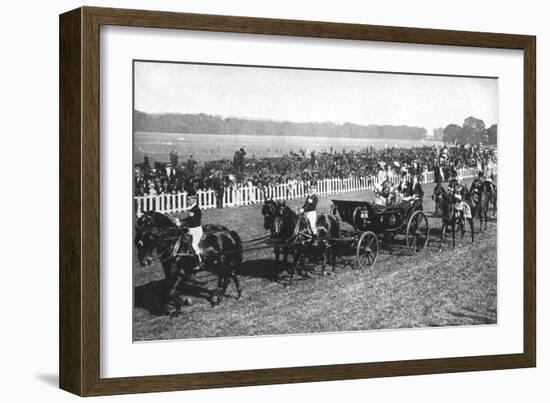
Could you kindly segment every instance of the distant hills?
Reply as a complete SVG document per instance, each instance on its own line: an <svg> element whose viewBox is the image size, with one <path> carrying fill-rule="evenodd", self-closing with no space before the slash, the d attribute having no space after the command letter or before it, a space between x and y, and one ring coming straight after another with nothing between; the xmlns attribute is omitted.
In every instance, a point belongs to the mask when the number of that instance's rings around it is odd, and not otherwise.
<svg viewBox="0 0 550 403"><path fill-rule="evenodd" d="M373 139L373 138L413 140L425 139L427 133L426 128L401 125L397 126L385 125L360 125L351 123L337 124L326 122L307 122L303 123L295 122L237 118L230 117L226 118L202 113L198 114L179 114L175 113L159 114L149 114L135 110L134 115L134 131L141 132L186 133L201 134L233 134L258 135L329 137L340 137Z"/></svg>

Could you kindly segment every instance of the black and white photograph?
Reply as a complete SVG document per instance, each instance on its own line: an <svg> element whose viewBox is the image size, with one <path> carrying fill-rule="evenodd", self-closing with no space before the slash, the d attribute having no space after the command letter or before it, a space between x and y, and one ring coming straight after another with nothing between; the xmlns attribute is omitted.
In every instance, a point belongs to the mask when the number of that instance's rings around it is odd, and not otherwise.
<svg viewBox="0 0 550 403"><path fill-rule="evenodd" d="M429 75L394 72L318 69L283 66L260 66L198 63L191 61L133 60L133 125L132 200L133 230L133 338L135 342L186 339L305 334L444 327L498 325L497 246L499 81L497 77Z"/></svg>

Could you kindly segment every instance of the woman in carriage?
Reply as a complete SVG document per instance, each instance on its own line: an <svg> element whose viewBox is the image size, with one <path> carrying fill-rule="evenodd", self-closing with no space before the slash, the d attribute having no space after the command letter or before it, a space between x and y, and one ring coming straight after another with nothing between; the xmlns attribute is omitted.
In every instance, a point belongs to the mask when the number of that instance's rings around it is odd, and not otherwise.
<svg viewBox="0 0 550 403"><path fill-rule="evenodd" d="M398 191L395 187L387 175L384 181L378 187L375 191L375 199L374 204L382 206L390 206L395 199L395 195Z"/></svg>

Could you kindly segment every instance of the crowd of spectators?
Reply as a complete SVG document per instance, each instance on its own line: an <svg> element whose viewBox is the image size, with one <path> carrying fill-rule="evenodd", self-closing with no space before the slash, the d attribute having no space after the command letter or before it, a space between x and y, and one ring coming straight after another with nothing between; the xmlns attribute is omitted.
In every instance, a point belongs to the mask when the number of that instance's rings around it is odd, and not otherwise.
<svg viewBox="0 0 550 403"><path fill-rule="evenodd" d="M134 187L136 196L178 192L194 193L198 190L212 189L222 195L225 188L245 184L251 184L260 187L285 183L312 182L329 178L342 178L394 175L404 172L414 175L420 175L426 171L435 171L435 181L447 181L460 168L475 168L483 171L489 166L496 163L496 146L466 145L459 146L427 146L408 148L391 147L380 149L368 147L360 151L334 151L289 153L283 156L264 158L246 158L246 150L242 148L235 152L234 160L196 161L191 155L185 162L179 163L175 151L170 154L172 164L158 164L155 168L151 167L148 158L135 166Z"/></svg>

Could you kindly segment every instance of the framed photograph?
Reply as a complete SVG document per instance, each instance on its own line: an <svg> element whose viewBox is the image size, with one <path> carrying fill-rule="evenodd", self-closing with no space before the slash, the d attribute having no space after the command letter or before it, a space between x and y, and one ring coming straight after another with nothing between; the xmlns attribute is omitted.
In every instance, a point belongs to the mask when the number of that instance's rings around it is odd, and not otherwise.
<svg viewBox="0 0 550 403"><path fill-rule="evenodd" d="M60 388L83 396L533 367L536 363L535 258L536 247L535 36L84 7L60 15Z"/></svg>

